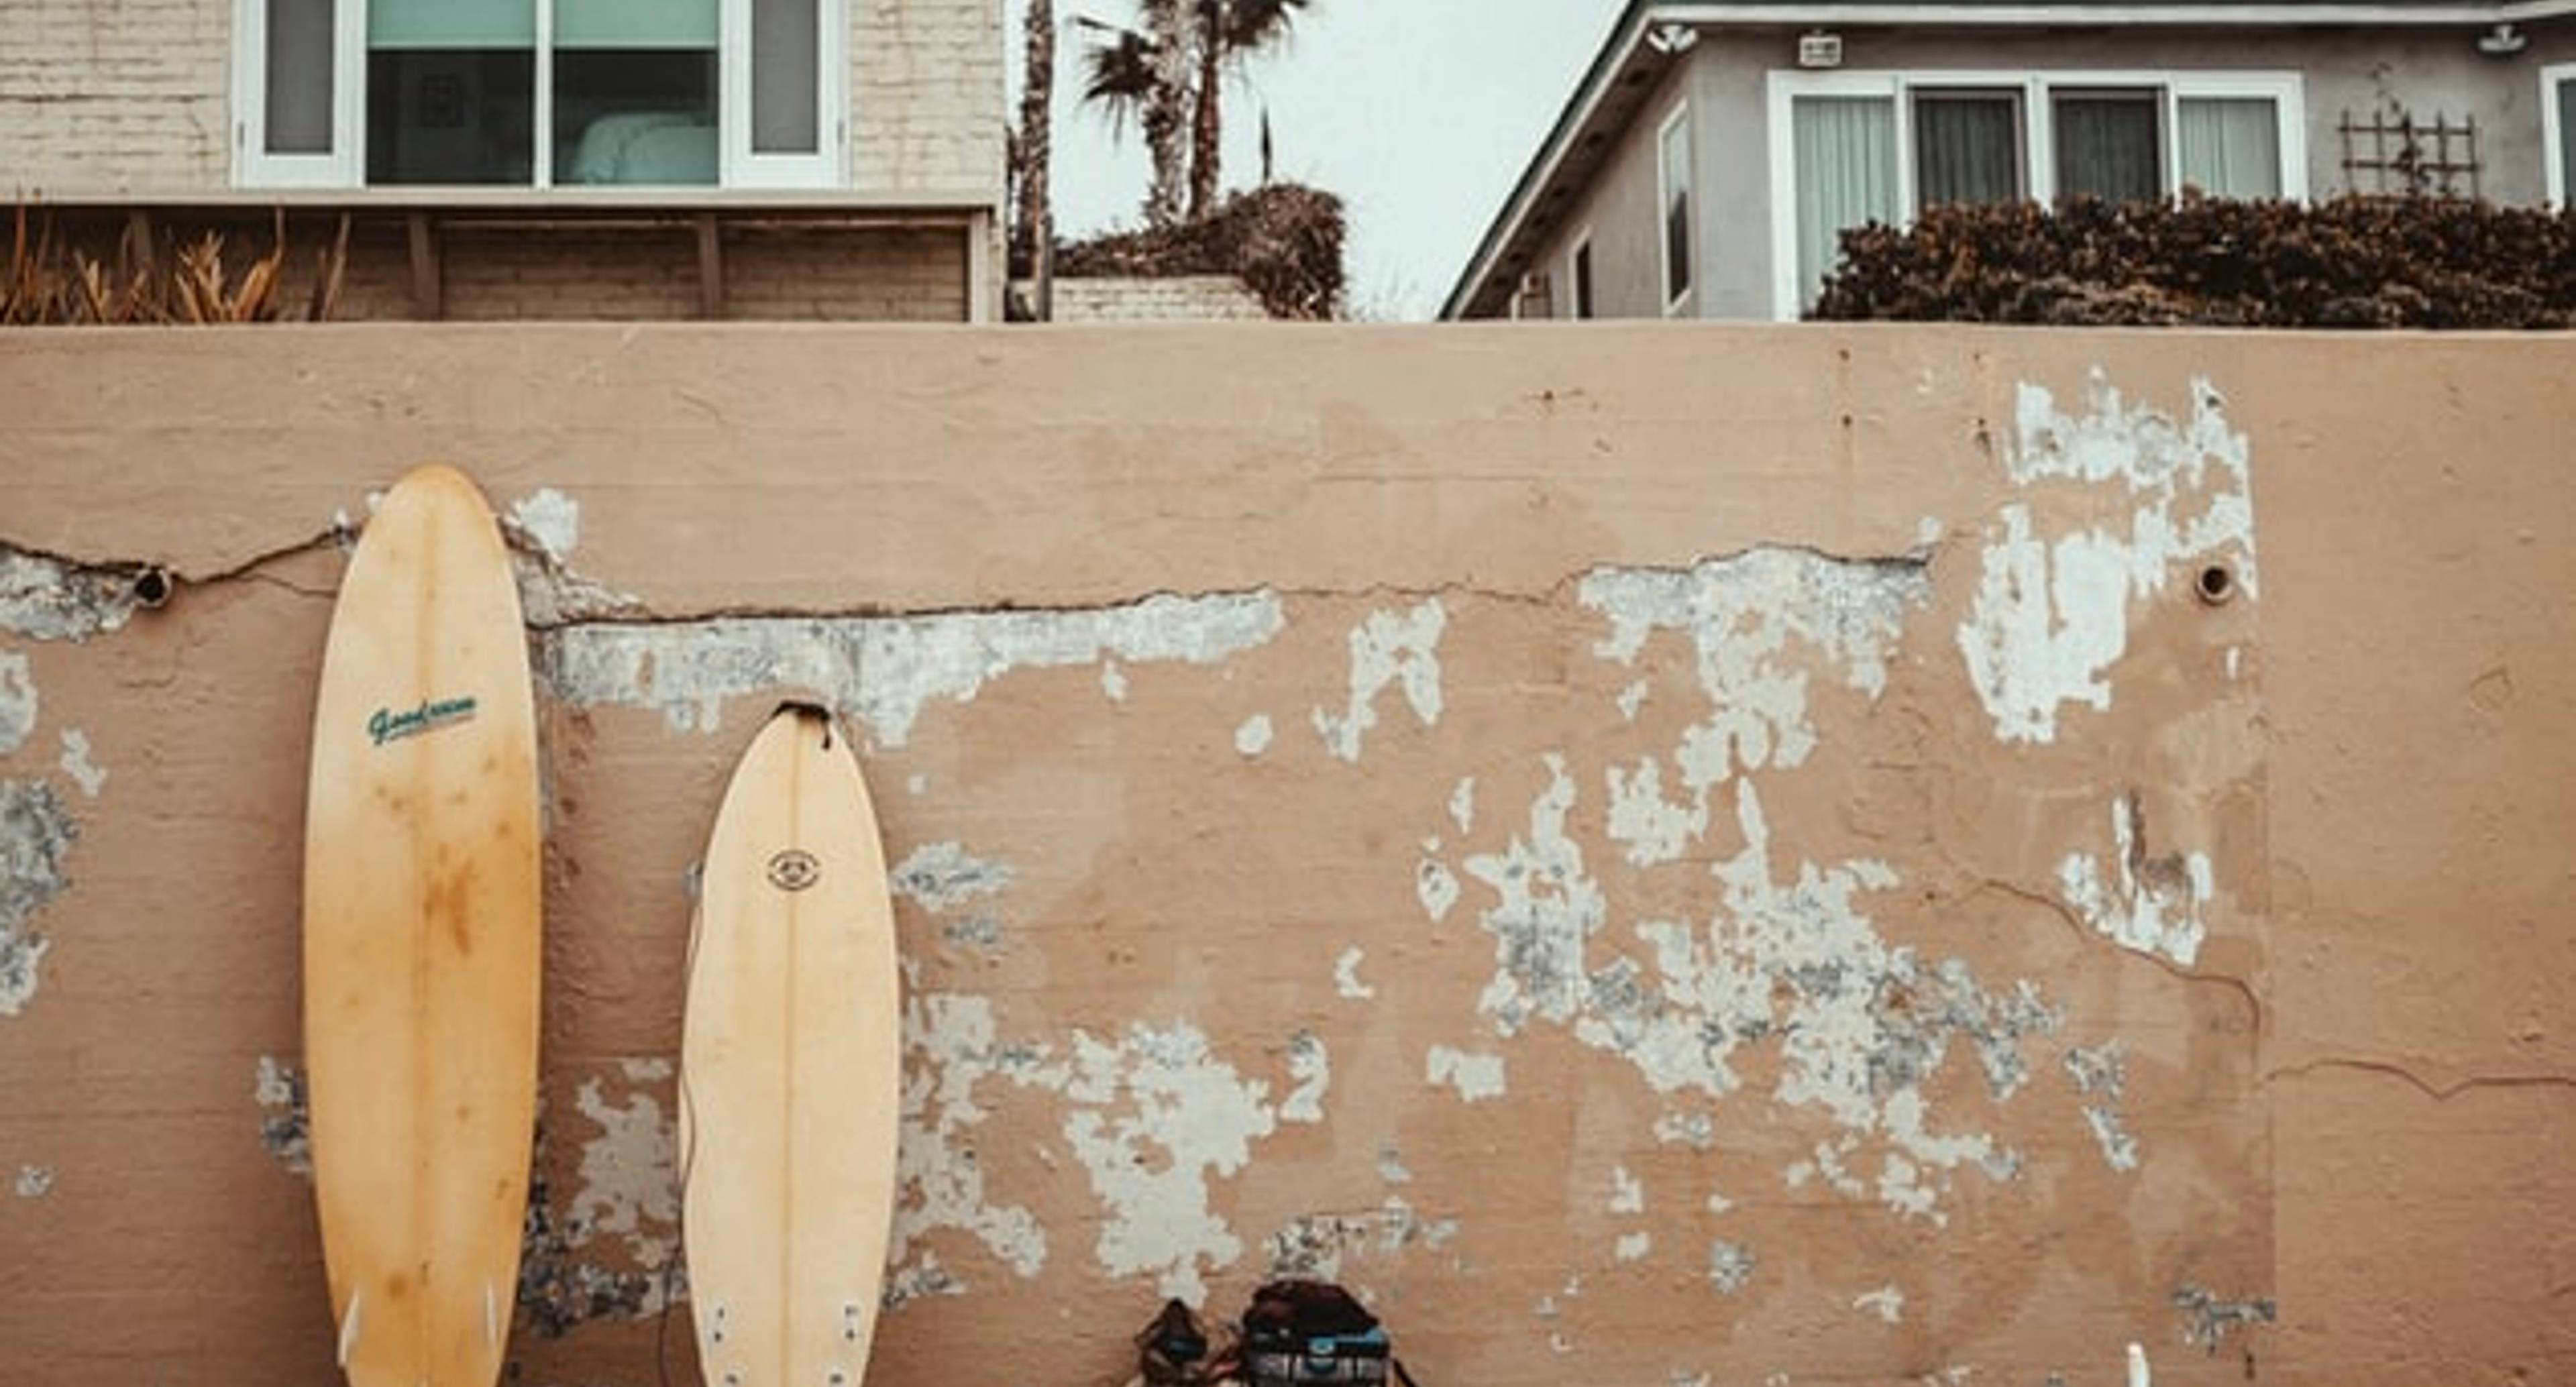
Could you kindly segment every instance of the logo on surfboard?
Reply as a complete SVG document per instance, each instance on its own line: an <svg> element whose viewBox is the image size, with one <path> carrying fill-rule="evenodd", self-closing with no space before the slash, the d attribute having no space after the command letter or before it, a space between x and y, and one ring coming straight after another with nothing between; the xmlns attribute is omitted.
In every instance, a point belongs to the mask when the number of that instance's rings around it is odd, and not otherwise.
<svg viewBox="0 0 2576 1387"><path fill-rule="evenodd" d="M768 860L766 874L771 884L784 891L797 892L810 888L820 877L820 863L813 855L800 849L786 849L775 854Z"/></svg>
<svg viewBox="0 0 2576 1387"><path fill-rule="evenodd" d="M477 710L476 698L468 697L427 700L411 709L402 711L381 707L370 716L365 727L373 744L377 746L472 718Z"/></svg>

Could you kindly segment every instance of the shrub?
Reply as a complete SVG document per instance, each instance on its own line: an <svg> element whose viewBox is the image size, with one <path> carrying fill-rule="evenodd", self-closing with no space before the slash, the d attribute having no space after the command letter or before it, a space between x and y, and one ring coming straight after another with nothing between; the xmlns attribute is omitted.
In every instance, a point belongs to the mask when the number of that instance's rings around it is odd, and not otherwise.
<svg viewBox="0 0 2576 1387"><path fill-rule="evenodd" d="M1875 224L1843 232L1840 261L1809 316L1816 319L2113 325L2465 329L2557 329L2576 325L2576 215L2442 198L2349 196L2314 205L2190 198L2178 203L2106 203L2080 198L2052 212L2032 204L1934 207L1903 230Z"/></svg>
<svg viewBox="0 0 2576 1387"><path fill-rule="evenodd" d="M1165 277L1198 274L1227 274L1239 277L1275 317L1294 319L1327 319L1336 316L1342 304L1344 219L1339 197L1296 184L1270 184L1230 197L1205 217L1166 229L1111 233L1059 248L1053 269L1058 277L1111 276Z"/></svg>

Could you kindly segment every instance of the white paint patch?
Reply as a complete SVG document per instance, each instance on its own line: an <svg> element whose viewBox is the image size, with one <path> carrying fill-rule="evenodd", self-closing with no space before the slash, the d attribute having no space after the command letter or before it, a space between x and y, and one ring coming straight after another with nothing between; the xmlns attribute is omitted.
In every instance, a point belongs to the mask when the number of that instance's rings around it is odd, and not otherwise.
<svg viewBox="0 0 2576 1387"><path fill-rule="evenodd" d="M76 643L122 628L136 609L130 574L77 566L0 547L0 630L34 640L68 640Z"/></svg>
<svg viewBox="0 0 2576 1387"><path fill-rule="evenodd" d="M1608 618L1612 631L1593 648L1597 657L1633 667L1649 637L1662 630L1683 633L1693 642L1700 685L1710 700L1710 715L1687 732L1676 758L1686 788L1696 793L1740 770L1801 765L1816 741L1807 710L1807 671L1788 657L1794 645L1841 674L1841 683L1874 699L1884 690L1888 658L1899 638L1904 613L1928 600L1930 589L1923 563L1839 561L1804 551L1764 548L1685 569L1598 568L1583 577L1577 600Z"/></svg>
<svg viewBox="0 0 2576 1387"><path fill-rule="evenodd" d="M1614 1259L1620 1263L1631 1263L1644 1259L1651 1251L1652 1240L1650 1232L1636 1231L1619 1235L1614 1246Z"/></svg>
<svg viewBox="0 0 2576 1387"><path fill-rule="evenodd" d="M906 784L908 793L914 796L925 794L929 786L929 778L924 774L917 773L908 777Z"/></svg>
<svg viewBox="0 0 2576 1387"><path fill-rule="evenodd" d="M1645 1207L1643 1184L1622 1165L1612 1171L1612 1191L1608 1203L1609 1210L1614 1214L1642 1214Z"/></svg>
<svg viewBox="0 0 2576 1387"><path fill-rule="evenodd" d="M1708 803L1704 792L1688 805L1664 800L1657 760L1651 756L1643 758L1633 772L1614 765L1607 768L1609 812L1608 836L1625 848L1624 858L1633 866L1646 867L1675 860L1707 830Z"/></svg>
<svg viewBox="0 0 2576 1387"><path fill-rule="evenodd" d="M1461 777L1454 787L1448 802L1448 812L1458 831L1462 836L1472 832L1475 808L1475 776Z"/></svg>
<svg viewBox="0 0 2576 1387"><path fill-rule="evenodd" d="M2231 646L2225 651L2224 660L2225 672L2228 679L2234 681L2240 678L2241 670L2242 647Z"/></svg>
<svg viewBox="0 0 2576 1387"><path fill-rule="evenodd" d="M2139 1165L2139 1144L2125 1128L2120 1102L2125 1081L2125 1055L2123 1043L2114 1038L2095 1048L2071 1047L2063 1057L2063 1065L2080 1092L2096 1099L2083 1109L2087 1123L2101 1149L2107 1165L2115 1171L2134 1171Z"/></svg>
<svg viewBox="0 0 2576 1387"><path fill-rule="evenodd" d="M1425 858L1417 870L1417 896L1425 912L1434 924L1440 923L1457 902L1460 894L1460 886L1453 873L1441 861Z"/></svg>
<svg viewBox="0 0 2576 1387"><path fill-rule="evenodd" d="M547 685L566 703L659 708L677 730L714 731L726 699L789 687L818 695L839 712L863 720L880 747L901 747L924 709L934 702L970 702L986 683L1019 671L1075 667L1113 658L1130 665L1153 663L1214 664L1271 641L1285 624L1278 596L1262 592L1195 597L1159 595L1119 606L1057 611L973 612L886 618L724 618L684 623L584 623L549 632L543 663Z"/></svg>
<svg viewBox="0 0 2576 1387"><path fill-rule="evenodd" d="M1748 1246L1734 1241L1719 1239L1711 1242L1708 1279L1719 1293L1732 1296L1739 1293L1751 1282L1758 1260Z"/></svg>
<svg viewBox="0 0 2576 1387"><path fill-rule="evenodd" d="M1434 1045L1426 1055L1426 1080L1434 1086L1446 1084L1454 1088L1463 1100L1470 1103L1503 1096L1506 1088L1505 1062L1501 1056L1463 1052L1446 1046Z"/></svg>
<svg viewBox="0 0 2576 1387"><path fill-rule="evenodd" d="M1886 1324L1900 1324L1906 1297L1897 1286L1891 1284L1855 1297L1852 1303L1853 1309L1875 1316Z"/></svg>
<svg viewBox="0 0 2576 1387"><path fill-rule="evenodd" d="M1652 1129L1657 1141L1666 1144L1685 1145L1697 1150L1706 1151L1714 1148L1715 1124L1712 1116L1704 1112L1686 1113L1667 1111L1657 1117Z"/></svg>
<svg viewBox="0 0 2576 1387"><path fill-rule="evenodd" d="M1649 693L1650 680L1638 679L1627 684L1616 697L1615 704L1625 722L1633 723Z"/></svg>
<svg viewBox="0 0 2576 1387"><path fill-rule="evenodd" d="M2134 507L2124 531L2098 526L2052 534L2036 534L2028 503L2005 505L1984 549L1980 587L1956 640L1973 683L2002 741L2053 742L2060 707L2069 703L2108 710L2113 696L2107 673L2127 651L2129 603L2161 593L2178 566L2223 559L2249 597L2258 592L2247 438L2228 427L2217 392L2204 380L2194 381L2192 418L2184 424L2143 404L2126 405L2097 369L2088 383L2085 414L2062 413L2046 389L2024 383L2017 395L2015 440L2006 460L2012 482L2027 490L2049 482L2075 483L2118 496Z"/></svg>
<svg viewBox="0 0 2576 1387"><path fill-rule="evenodd" d="M1113 702L1124 702L1128 687L1126 676L1114 660L1103 662L1100 675L1104 695Z"/></svg>
<svg viewBox="0 0 2576 1387"><path fill-rule="evenodd" d="M1379 723L1373 703L1389 683L1399 683L1419 725L1427 728L1436 724L1443 708L1437 646L1447 621L1445 610L1436 598L1426 600L1407 613L1377 610L1349 634L1350 667L1348 703L1339 716L1319 707L1313 710L1313 723L1330 751L1348 763L1358 761L1364 733Z"/></svg>
<svg viewBox="0 0 2576 1387"><path fill-rule="evenodd" d="M1095 1249L1102 1267L1113 1276L1153 1274L1160 1295L1200 1305L1207 1295L1203 1273L1230 1265L1243 1252L1240 1241L1210 1206L1210 1180L1235 1176L1248 1164L1252 1143L1274 1132L1279 1117L1265 1100L1266 1084L1247 1080L1210 1052L1205 1034L1184 1021L1163 1029L1137 1023L1115 1044L1076 1031L1068 1064L1055 1071L1072 1106L1062 1130L1106 1212Z"/></svg>
<svg viewBox="0 0 2576 1387"><path fill-rule="evenodd" d="M578 502L550 487L544 487L515 502L507 513L512 526L554 563L560 564L569 559L579 542L580 512Z"/></svg>
<svg viewBox="0 0 2576 1387"><path fill-rule="evenodd" d="M64 803L49 782L0 780L0 1018L17 1017L31 1004L40 987L42 963L52 941L33 927L35 917L70 885L64 865L79 832Z"/></svg>
<svg viewBox="0 0 2576 1387"><path fill-rule="evenodd" d="M2111 810L2113 847L2108 871L2094 856L2070 853L2060 864L2060 896L2097 932L2136 952L2164 956L2185 967L2193 965L2207 932L2202 913L2214 898L2214 871L2208 855L2198 852L2156 859L2147 859L2140 838L2137 807L2129 796L2114 799Z"/></svg>
<svg viewBox="0 0 2576 1387"><path fill-rule="evenodd" d="M28 657L20 652L0 650L0 756L16 751L32 733L38 719L39 699Z"/></svg>
<svg viewBox="0 0 2576 1387"><path fill-rule="evenodd" d="M891 893L912 901L933 914L949 912L981 896L996 894L1008 888L1015 874L1006 863L972 857L954 840L921 844L888 874Z"/></svg>
<svg viewBox="0 0 2576 1387"><path fill-rule="evenodd" d="M1408 1184L1413 1178L1409 1169L1402 1164L1397 1149L1391 1145L1380 1148L1378 1170L1382 1180L1389 1184Z"/></svg>
<svg viewBox="0 0 2576 1387"><path fill-rule="evenodd" d="M1495 892L1497 903L1482 913L1480 923L1495 939L1497 971L1479 998L1479 1006L1505 1038L1517 1034L1534 1019L1569 1022L1583 1002L1587 981L1583 972L1585 940L1601 927L1607 909L1601 888L1584 871L1581 849L1565 831L1567 816L1576 801L1576 789L1561 756L1551 753L1544 758L1551 781L1531 802L1527 837L1514 836L1503 853L1469 857L1466 871Z"/></svg>
<svg viewBox="0 0 2576 1387"><path fill-rule="evenodd" d="M50 1193L55 1183L55 1174L50 1168L38 1165L29 1164L20 1166L14 1181L14 1193L18 1198L27 1199L43 1198Z"/></svg>
<svg viewBox="0 0 2576 1387"><path fill-rule="evenodd" d="M1380 1208L1355 1212L1318 1214L1299 1217L1264 1241L1266 1276L1340 1280L1349 1264L1355 1261L1392 1258L1413 1247L1438 1248L1455 1236L1459 1228L1455 1219L1424 1220L1399 1196L1389 1196Z"/></svg>
<svg viewBox="0 0 2576 1387"><path fill-rule="evenodd" d="M1712 1214L1723 1214L1734 1208L1734 1202L1720 1192L1712 1191L1703 1202L1703 1207Z"/></svg>
<svg viewBox="0 0 2576 1387"><path fill-rule="evenodd" d="M1287 1058L1287 1069L1295 1085L1278 1106L1278 1121L1319 1125L1324 1119L1323 1099L1330 1086L1329 1056L1324 1042L1311 1032L1300 1030L1291 1041Z"/></svg>
<svg viewBox="0 0 2576 1387"><path fill-rule="evenodd" d="M577 1110L597 1127L599 1134L582 1145L569 1211L566 1245L579 1248L602 1236L619 1236L638 1266L651 1271L668 1263L677 1245L679 1211L674 1129L659 1100L651 1094L630 1089L619 1103L606 1097L601 1077L586 1079L575 1093ZM668 1080L670 1070L667 1060L631 1059L620 1064L626 1085Z"/></svg>
<svg viewBox="0 0 2576 1387"><path fill-rule="evenodd" d="M1265 714L1254 714L1243 721L1236 729L1234 740L1238 753L1246 757L1257 757L1264 753L1272 743L1274 731L1271 719Z"/></svg>
<svg viewBox="0 0 2576 1387"><path fill-rule="evenodd" d="M1336 960L1334 975L1337 995L1344 999L1368 1000L1376 996L1375 990L1360 980L1358 970L1363 958L1363 950L1356 945L1345 950Z"/></svg>
<svg viewBox="0 0 2576 1387"><path fill-rule="evenodd" d="M108 777L108 772L93 763L91 746L84 730L72 728L60 732L61 752L58 763L63 772L79 787L85 798L96 799Z"/></svg>
<svg viewBox="0 0 2576 1387"><path fill-rule="evenodd" d="M1038 1053L999 1045L992 1002L984 997L907 990L904 1008L904 1041L908 1058L901 1101L897 1199L889 1255L890 1277L915 1287L963 1292L965 1286L940 1268L926 1240L935 1230L963 1230L1022 1279L1036 1277L1047 1259L1047 1234L1027 1208L989 1203L982 1165L971 1157L976 1131L991 1115L975 1092L985 1079L1001 1075L1023 1082Z"/></svg>

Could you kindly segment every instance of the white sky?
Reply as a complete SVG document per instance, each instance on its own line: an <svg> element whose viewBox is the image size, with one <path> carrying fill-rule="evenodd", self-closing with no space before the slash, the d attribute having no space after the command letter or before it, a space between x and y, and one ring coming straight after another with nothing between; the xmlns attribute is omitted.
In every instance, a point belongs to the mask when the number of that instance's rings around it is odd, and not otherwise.
<svg viewBox="0 0 2576 1387"><path fill-rule="evenodd" d="M1258 181L1260 111L1269 108L1277 176L1340 194L1350 223L1346 254L1351 306L1357 317L1424 320L1434 315L1468 255L1590 62L1621 7L1621 0L1313 0L1286 46L1261 59L1226 92L1224 182L1229 189ZM1072 22L1078 14L1124 24L1133 20L1132 0L1056 0L1059 35L1052 180L1058 234L1071 240L1114 225L1137 225L1149 164L1133 123L1114 143L1104 113L1079 105L1086 32ZM1020 0L1010 0L1009 80L1014 120L1022 64Z"/></svg>

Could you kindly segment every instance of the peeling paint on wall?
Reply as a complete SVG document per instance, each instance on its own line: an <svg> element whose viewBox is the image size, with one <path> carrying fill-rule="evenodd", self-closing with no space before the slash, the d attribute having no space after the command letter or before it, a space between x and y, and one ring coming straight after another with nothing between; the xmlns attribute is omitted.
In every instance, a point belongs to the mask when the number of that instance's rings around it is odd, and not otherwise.
<svg viewBox="0 0 2576 1387"><path fill-rule="evenodd" d="M1296 1085L1282 1101L1278 1110L1278 1119L1283 1122L1318 1124L1326 1119L1322 1102L1331 1080L1329 1056L1324 1042L1311 1032L1300 1030L1292 1040L1287 1057L1287 1069Z"/></svg>
<svg viewBox="0 0 2576 1387"><path fill-rule="evenodd" d="M607 1096L605 1075L585 1079L575 1094L578 1111L598 1128L598 1135L582 1144L565 1226L567 1247L578 1249L605 1235L621 1238L627 1255L642 1269L654 1271L671 1261L678 1243L679 1194L674 1123L659 1100L641 1086L670 1081L673 1071L669 1061L657 1058L628 1058L619 1062L618 1076L623 1102Z"/></svg>
<svg viewBox="0 0 2576 1387"><path fill-rule="evenodd" d="M31 639L80 642L121 628L137 608L130 571L72 564L0 546L0 629Z"/></svg>
<svg viewBox="0 0 2576 1387"><path fill-rule="evenodd" d="M1263 1241L1265 1276L1339 1279L1347 1273L1351 1261L1369 1257L1392 1257L1411 1247L1439 1248L1456 1235L1459 1225L1455 1219L1423 1220L1405 1200L1391 1195L1380 1208L1347 1213L1322 1213L1298 1217Z"/></svg>
<svg viewBox="0 0 2576 1387"><path fill-rule="evenodd" d="M1159 595L1117 606L1053 611L969 612L909 617L727 618L668 624L588 623L549 632L540 666L555 697L577 705L658 708L677 730L714 731L725 699L767 690L799 689L823 698L837 711L864 721L879 746L901 747L924 708L935 701L969 702L988 681L1019 671L1079 666L1114 657L1130 665L1150 663L1214 664L1270 641L1285 623L1276 594L1261 592L1194 597Z"/></svg>
<svg viewBox="0 0 2576 1387"><path fill-rule="evenodd" d="M2186 1283L2175 1290L2170 1301L2183 1318L2183 1342L2214 1354L2230 1332L2276 1321L2276 1304L2270 1299L2225 1300L2201 1287Z"/></svg>
<svg viewBox="0 0 2576 1387"><path fill-rule="evenodd" d="M1248 758L1260 756L1267 750L1273 740L1274 732L1272 722L1266 714L1253 714L1238 725L1234 737L1234 744L1239 754Z"/></svg>
<svg viewBox="0 0 2576 1387"><path fill-rule="evenodd" d="M1455 876L1446 865L1436 859L1424 858L1416 870L1416 895L1427 916L1435 924L1442 922L1460 898L1460 886Z"/></svg>
<svg viewBox="0 0 2576 1387"><path fill-rule="evenodd" d="M2115 1038L2099 1046L2069 1048L2061 1062L2081 1093L2095 1098L2082 1110L2108 1165L2114 1170L2136 1170L2139 1160L2138 1143L2126 1130L2119 1105L2125 1078L2125 1057L2122 1043Z"/></svg>
<svg viewBox="0 0 2576 1387"><path fill-rule="evenodd" d="M2207 933L2202 913L2214 896L2214 871L2208 855L2199 852L2148 857L2135 796L2116 797L2111 808L2113 850L2108 874L2093 856L2069 853L2060 866L2060 891L2066 903L2097 932L2136 952L2162 955L2186 967L2193 965Z"/></svg>
<svg viewBox="0 0 2576 1387"><path fill-rule="evenodd" d="M38 719L39 697L33 681L30 660L22 653L0 650L0 756L18 750L32 733Z"/></svg>
<svg viewBox="0 0 2576 1387"><path fill-rule="evenodd" d="M1364 733L1378 724L1374 701L1389 683L1399 683L1418 724L1426 728L1436 724L1442 711L1441 670L1436 650L1448 616L1437 598L1426 600L1406 613L1377 610L1349 634L1350 667L1348 703L1338 716L1320 707L1313 710L1313 723L1330 751L1345 762L1358 761Z"/></svg>
<svg viewBox="0 0 2576 1387"><path fill-rule="evenodd" d="M1873 1316L1887 1324L1901 1323L1905 1296L1899 1288L1891 1284L1855 1297L1852 1302L1853 1309Z"/></svg>
<svg viewBox="0 0 2576 1387"><path fill-rule="evenodd" d="M1475 806L1475 776L1461 777L1454 787L1448 803L1449 815L1461 836L1472 832Z"/></svg>
<svg viewBox="0 0 2576 1387"><path fill-rule="evenodd" d="M1035 1061L1034 1051L1007 1050L998 1043L993 1004L983 997L907 990L904 1035L907 1057L901 1106L897 1202L888 1257L896 1280L910 1279L916 1294L963 1294L965 1284L940 1268L925 1240L938 1229L965 1231L1020 1278L1035 1277L1049 1254L1047 1236L1027 1207L989 1203L984 1171L974 1155L975 1134L991 1114L977 1099L977 1088L986 1078L1020 1072Z"/></svg>
<svg viewBox="0 0 2576 1387"><path fill-rule="evenodd" d="M1505 1061L1498 1055L1466 1053L1446 1046L1434 1045L1426 1055L1426 1079L1434 1086L1446 1085L1454 1088L1462 1100L1471 1103L1502 1096L1506 1090Z"/></svg>
<svg viewBox="0 0 2576 1387"><path fill-rule="evenodd" d="M260 1141L271 1157L290 1173L308 1178L312 1177L306 1085L302 1070L265 1054L257 1061L253 1097L261 1111Z"/></svg>
<svg viewBox="0 0 2576 1387"><path fill-rule="evenodd" d="M1336 959L1334 974L1336 992L1339 997L1349 1000L1370 1000L1376 996L1374 989L1360 980L1358 970L1365 952L1357 945L1346 949Z"/></svg>
<svg viewBox="0 0 2576 1387"><path fill-rule="evenodd" d="M79 831L51 784L40 781L0 780L0 1017L19 1017L40 989L42 963L52 941L33 928L33 919L69 885L63 866Z"/></svg>
<svg viewBox="0 0 2576 1387"><path fill-rule="evenodd" d="M919 845L892 869L888 877L892 894L909 899L933 914L944 914L977 898L1006 890L1015 876L1008 864L972 857L954 840Z"/></svg>
<svg viewBox="0 0 2576 1387"><path fill-rule="evenodd" d="M15 1176L13 1187L16 1197L24 1199L35 1199L44 1197L50 1193L55 1183L55 1174L50 1168L39 1165L27 1164L20 1167Z"/></svg>
<svg viewBox="0 0 2576 1387"><path fill-rule="evenodd" d="M103 788L109 772L93 763L91 746L84 730L72 728L60 732L61 755L58 763L62 771L78 786L85 798L95 799Z"/></svg>
<svg viewBox="0 0 2576 1387"><path fill-rule="evenodd" d="M1643 1230L1621 1234L1614 1245L1614 1258L1617 1262L1626 1263L1642 1260L1651 1252L1652 1242L1651 1234Z"/></svg>
<svg viewBox="0 0 2576 1387"><path fill-rule="evenodd" d="M1607 1206L1613 1214L1642 1214L1645 1207L1644 1185L1622 1165L1612 1170L1612 1192Z"/></svg>
<svg viewBox="0 0 2576 1387"><path fill-rule="evenodd" d="M559 564L570 558L578 544L580 528L579 504L555 488L542 487L511 505L507 514L508 522L547 557Z"/></svg>
<svg viewBox="0 0 2576 1387"><path fill-rule="evenodd" d="M1708 1276L1712 1285L1720 1294L1731 1295L1740 1293L1750 1282L1757 1264L1757 1259L1751 1249L1738 1242L1720 1239L1711 1241Z"/></svg>
<svg viewBox="0 0 2576 1387"><path fill-rule="evenodd" d="M2061 705L2109 709L2113 694L2107 674L2128 648L2128 604L2163 590L2174 566L2216 559L2232 564L2235 584L2251 596L2258 592L2247 438L2228 427L2218 393L2204 379L2193 382L2191 418L2183 424L2143 403L2130 405L2095 371L2081 416L2061 412L2047 389L2024 383L2017 394L2015 438L2005 463L2012 481L2027 492L2054 483L2094 488L2135 508L2124 530L2096 526L2051 534L2035 532L2032 506L2018 501L2003 507L1983 553L1981 584L1956 640L1977 692L2003 742L2054 741Z"/></svg>

